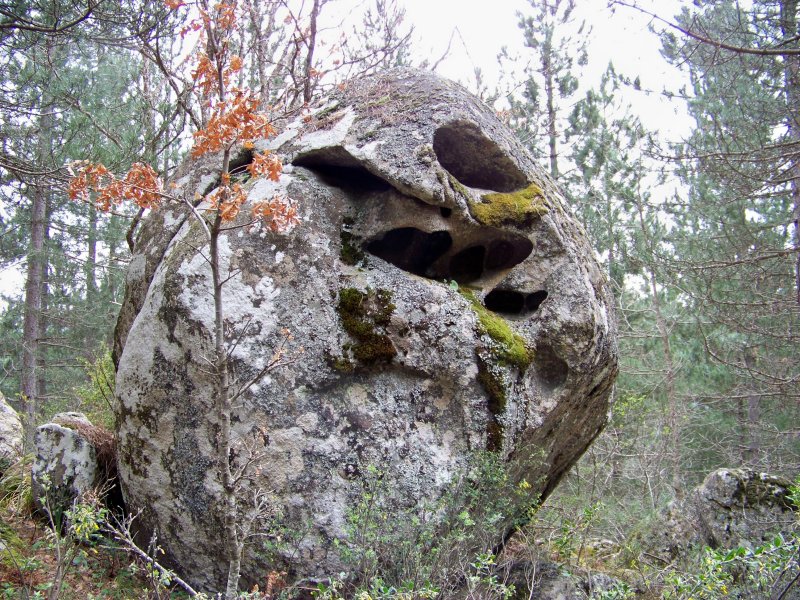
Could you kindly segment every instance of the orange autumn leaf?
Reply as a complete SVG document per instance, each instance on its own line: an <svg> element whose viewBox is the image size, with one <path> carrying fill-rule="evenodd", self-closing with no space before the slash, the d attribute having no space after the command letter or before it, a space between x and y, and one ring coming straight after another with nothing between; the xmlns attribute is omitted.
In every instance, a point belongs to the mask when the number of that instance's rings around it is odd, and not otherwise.
<svg viewBox="0 0 800 600"><path fill-rule="evenodd" d="M272 231L277 232L284 231L300 221L299 220L295 207L289 202L279 196L276 196L271 199L258 202L254 204L251 210L252 217L257 224L269 227Z"/></svg>
<svg viewBox="0 0 800 600"><path fill-rule="evenodd" d="M241 185L237 183L229 185L230 175L222 174L222 184L205 198L209 202L208 211L217 211L222 221L228 222L234 220L240 211L241 207L246 201L246 195Z"/></svg>
<svg viewBox="0 0 800 600"><path fill-rule="evenodd" d="M102 165L87 162L78 164L78 169L70 181L68 189L68 196L73 200L92 201L92 193L94 196L93 201L97 208L107 213L113 205L118 205L125 201L131 201L143 208L153 208L159 204L164 194L163 183L154 170L148 165L136 162L122 179L118 179Z"/></svg>
<svg viewBox="0 0 800 600"><path fill-rule="evenodd" d="M275 155L268 151L253 156L253 161L246 167L254 179L261 176L266 176L273 181L278 181L282 170L282 165L280 159Z"/></svg>
<svg viewBox="0 0 800 600"><path fill-rule="evenodd" d="M198 60L196 68L192 72L192 77L196 84L198 89L202 95L208 95L217 90L218 86L218 74L215 66L208 56L204 53L200 52L198 55Z"/></svg>
<svg viewBox="0 0 800 600"><path fill-rule="evenodd" d="M236 22L235 9L235 4L223 3L219 3L214 6L217 13L215 23L218 28L222 30L228 30L232 29Z"/></svg>
<svg viewBox="0 0 800 600"><path fill-rule="evenodd" d="M257 111L259 102L250 92L236 89L232 91L232 98L218 103L213 107L211 115L205 128L194 133L195 145L191 152L193 157L198 157L213 152L219 151L237 142L247 143L273 135L275 131L270 122L268 116Z"/></svg>

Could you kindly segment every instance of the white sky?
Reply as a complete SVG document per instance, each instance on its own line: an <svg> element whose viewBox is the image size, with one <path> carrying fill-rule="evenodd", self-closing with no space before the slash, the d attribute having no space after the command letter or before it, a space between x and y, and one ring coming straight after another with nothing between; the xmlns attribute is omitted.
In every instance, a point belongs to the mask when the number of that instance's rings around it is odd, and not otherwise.
<svg viewBox="0 0 800 600"><path fill-rule="evenodd" d="M485 78L491 82L498 72L497 56L503 46L525 58L535 58L531 50L524 47L522 31L518 27L517 12L532 13L531 3L526 0L493 0L486 2L471 0L398 0L406 9L406 19L415 29L415 44L420 56L438 58L444 52L453 29L459 29L449 55L436 71L474 90L473 68L480 67ZM659 40L647 27L649 19L637 11L621 7L612 13L605 0L577 0L575 21L585 21L591 28L587 38L589 49L589 64L580 80L584 90L598 84L609 62L613 62L617 72L633 77L640 76L644 90L661 91L665 85L674 90L680 86L680 75L665 63L659 52ZM687 125L679 102L665 100L656 93L643 92L630 95L629 100L648 128L669 127L683 129ZM667 18L678 12L681 5L687 3L679 0L641 0L642 5Z"/></svg>

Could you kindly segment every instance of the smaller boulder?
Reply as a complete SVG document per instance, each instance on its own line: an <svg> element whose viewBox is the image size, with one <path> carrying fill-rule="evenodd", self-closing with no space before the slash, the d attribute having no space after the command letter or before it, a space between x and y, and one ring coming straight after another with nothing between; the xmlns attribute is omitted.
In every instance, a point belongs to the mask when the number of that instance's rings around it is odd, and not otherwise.
<svg viewBox="0 0 800 600"><path fill-rule="evenodd" d="M516 593L515 597L543 600L588 600L604 593L608 594L619 593L630 588L625 583L602 572L595 572L580 568L574 569L561 564L544 559L536 560L518 560L511 565L507 581L515 586Z"/></svg>
<svg viewBox="0 0 800 600"><path fill-rule="evenodd" d="M115 446L113 434L105 429L95 426L81 413L62 413L55 416L51 422L37 428L35 436L35 457L32 469L32 485L34 502L38 510L54 518L68 508L78 499L95 490L104 491L113 484L115 469Z"/></svg>
<svg viewBox="0 0 800 600"><path fill-rule="evenodd" d="M650 552L669 562L682 555L692 546L705 546L728 549L761 545L777 533L790 531L795 523L797 507L792 504L790 497L792 483L786 478L745 469L719 469L709 474L702 484L692 490L683 501L676 501L670 504L654 530L649 545Z"/></svg>
<svg viewBox="0 0 800 600"><path fill-rule="evenodd" d="M22 453L23 441L23 428L21 420L18 414L7 402L2 393L0 393L0 476L5 471L7 467L15 462Z"/></svg>

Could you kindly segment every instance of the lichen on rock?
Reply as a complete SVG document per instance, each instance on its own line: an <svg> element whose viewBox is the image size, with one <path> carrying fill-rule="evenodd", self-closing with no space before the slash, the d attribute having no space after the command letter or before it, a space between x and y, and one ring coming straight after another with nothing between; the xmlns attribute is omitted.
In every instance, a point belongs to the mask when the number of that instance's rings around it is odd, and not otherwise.
<svg viewBox="0 0 800 600"><path fill-rule="evenodd" d="M278 182L256 182L249 190L249 203L278 194L292 201L302 219L291 232L248 234L245 206L236 225L220 236L226 333L233 381L248 381L280 349L292 361L239 394L231 420L233 438L241 441L229 458L240 469L249 456L259 456L242 503L259 491L269 493L284 531L303 532L297 547L247 547L242 563L243 585L257 584L265 572L285 570L292 581L327 576L347 569L348 518L362 497L369 465L381 470L391 509L405 515L442 501L476 454L488 449L499 464L511 464L530 501L546 497L605 425L617 360L616 333L611 292L580 226L574 221L560 191L491 110L459 86L427 72L399 69L351 82L311 111L312 120L289 119L275 139L256 141L256 150L271 149L286 167ZM144 221L132 261L114 342L120 477L130 511L143 510L139 523L144 531L158 531L165 554L198 589L216 590L225 577L220 482L216 467L219 426L213 416L215 382L209 372L213 318L209 271L200 234L188 209L179 207L151 213ZM219 178L219 165L208 157L182 165L174 177L176 196L207 194ZM499 544L511 524L500 521L487 535ZM256 523L264 537L277 536L274 520Z"/></svg>
<svg viewBox="0 0 800 600"><path fill-rule="evenodd" d="M337 308L344 329L353 339L353 343L346 343L343 347L344 352L364 365L371 365L383 362L389 362L398 354L390 338L385 332L395 308L390 291L384 289L361 291L355 288L345 288L340 290Z"/></svg>

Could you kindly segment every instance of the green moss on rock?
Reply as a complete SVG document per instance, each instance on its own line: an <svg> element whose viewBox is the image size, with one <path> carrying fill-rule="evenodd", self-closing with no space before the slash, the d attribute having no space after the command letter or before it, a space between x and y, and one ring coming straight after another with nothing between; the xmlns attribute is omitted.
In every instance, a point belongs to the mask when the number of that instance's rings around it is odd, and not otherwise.
<svg viewBox="0 0 800 600"><path fill-rule="evenodd" d="M360 239L351 233L343 230L340 234L341 245L340 258L343 263L352 266L356 266L364 263L366 256L364 252L359 246Z"/></svg>
<svg viewBox="0 0 800 600"><path fill-rule="evenodd" d="M510 225L527 226L532 224L536 218L548 213L550 209L543 195L542 189L537 184L532 184L524 189L509 193L495 193L483 195L481 203L474 203L470 205L471 212L476 220L485 225L495 227L500 227L504 225Z"/></svg>
<svg viewBox="0 0 800 600"><path fill-rule="evenodd" d="M463 198L469 199L471 196L469 192L466 187L462 184L453 176L448 172L447 175L451 188L461 195Z"/></svg>
<svg viewBox="0 0 800 600"><path fill-rule="evenodd" d="M355 288L340 289L337 310L344 329L355 342L343 345L344 356L337 361L340 366L349 361L349 356L365 365L391 361L398 354L385 330L395 309L390 291L384 289L361 291Z"/></svg>
<svg viewBox="0 0 800 600"><path fill-rule="evenodd" d="M496 416L504 413L506 408L507 398L507 389L502 377L497 373L483 360L479 359L478 368L479 366L478 379L486 391L489 397L488 407L490 412Z"/></svg>
<svg viewBox="0 0 800 600"><path fill-rule="evenodd" d="M532 353L525 345L524 338L513 331L507 321L502 317L484 307L475 295L473 291L465 288L460 288L460 292L470 303L477 316L480 333L488 335L495 343L493 353L498 360L510 366L516 367L522 372L531 364L533 357Z"/></svg>

